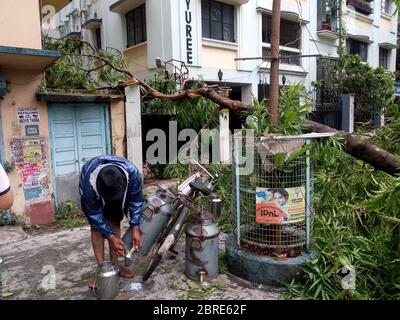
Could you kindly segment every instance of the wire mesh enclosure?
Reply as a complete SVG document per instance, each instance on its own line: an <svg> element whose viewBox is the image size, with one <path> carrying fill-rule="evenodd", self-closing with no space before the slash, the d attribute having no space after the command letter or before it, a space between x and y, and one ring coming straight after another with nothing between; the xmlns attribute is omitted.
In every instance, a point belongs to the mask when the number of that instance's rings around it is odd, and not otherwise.
<svg viewBox="0 0 400 320"><path fill-rule="evenodd" d="M312 201L313 187L312 183L311 140L303 136L290 137L260 138L249 148L248 141L239 141L240 137L235 139L234 157L234 191L235 233L239 246L243 248L258 254L272 256L278 254L283 254L289 257L299 256L305 246L310 247L312 224ZM254 167L252 171L245 174L240 170L240 157L249 157L249 149L254 155Z"/></svg>

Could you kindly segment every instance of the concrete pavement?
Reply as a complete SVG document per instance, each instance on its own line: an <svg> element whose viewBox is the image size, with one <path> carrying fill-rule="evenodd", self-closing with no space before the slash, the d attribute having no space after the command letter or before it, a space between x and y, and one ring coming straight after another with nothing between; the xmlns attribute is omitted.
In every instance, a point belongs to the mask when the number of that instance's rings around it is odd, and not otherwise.
<svg viewBox="0 0 400 320"><path fill-rule="evenodd" d="M95 271L96 265L90 241L90 234L89 227L85 227L68 230L54 230L34 235L28 235L15 227L7 230L0 228L0 237L4 240L0 244L0 255L3 259L1 274L3 287L3 295L8 299L14 300L23 299L33 300L74 299L80 300L84 299L91 300L96 299L88 287L88 281ZM219 275L211 284L209 288L201 288L195 283L187 279L184 273L185 258L184 253L184 236L178 244L179 255L174 259L167 258L162 261L152 276L144 285L141 291L133 293L125 290L133 282L140 281L140 275L144 270L145 260L138 264L135 268L138 274L137 279L121 280L120 286L121 292L119 299L131 300L158 299L162 300L167 299L222 299L226 300L237 299L271 300L280 299L280 293L257 287L257 285L246 282L224 274ZM220 243L220 249L224 251L223 234Z"/></svg>

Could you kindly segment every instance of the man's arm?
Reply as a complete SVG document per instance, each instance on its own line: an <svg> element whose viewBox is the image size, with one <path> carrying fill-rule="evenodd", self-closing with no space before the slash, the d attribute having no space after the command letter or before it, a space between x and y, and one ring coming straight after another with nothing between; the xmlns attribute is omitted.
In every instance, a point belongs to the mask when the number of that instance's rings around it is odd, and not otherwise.
<svg viewBox="0 0 400 320"><path fill-rule="evenodd" d="M129 177L129 191L127 195L128 207L130 214L130 224L131 228L132 246L139 249L142 245L140 230L140 225L141 215L143 203L142 186L142 182L141 177L139 173L136 168L130 172Z"/></svg>

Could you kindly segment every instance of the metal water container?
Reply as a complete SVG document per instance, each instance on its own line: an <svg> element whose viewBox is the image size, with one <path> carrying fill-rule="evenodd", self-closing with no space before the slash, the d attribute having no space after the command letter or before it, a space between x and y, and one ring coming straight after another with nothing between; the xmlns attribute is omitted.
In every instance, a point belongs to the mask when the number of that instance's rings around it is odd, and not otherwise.
<svg viewBox="0 0 400 320"><path fill-rule="evenodd" d="M211 198L210 203L210 211L214 218L218 219L221 217L222 211L222 200L217 194L213 194L209 197Z"/></svg>
<svg viewBox="0 0 400 320"><path fill-rule="evenodd" d="M200 282L210 279L218 275L219 271L218 259L219 253L219 230L216 224L213 223L213 215L206 213L198 218L191 224L188 225L186 229L186 259L185 272L188 278L195 281Z"/></svg>
<svg viewBox="0 0 400 320"><path fill-rule="evenodd" d="M96 295L99 300L112 300L118 296L119 292L119 280L118 269L111 261L107 261L98 265L96 272Z"/></svg>
<svg viewBox="0 0 400 320"><path fill-rule="evenodd" d="M165 226L174 210L173 204L170 202L173 200L172 196L167 191L160 187L158 187L155 194L148 198L143 208L140 227L142 239L142 247L138 249L135 254L144 255L148 254L158 235ZM128 228L122 239L125 243L126 251L130 251L132 241L131 232L131 228Z"/></svg>

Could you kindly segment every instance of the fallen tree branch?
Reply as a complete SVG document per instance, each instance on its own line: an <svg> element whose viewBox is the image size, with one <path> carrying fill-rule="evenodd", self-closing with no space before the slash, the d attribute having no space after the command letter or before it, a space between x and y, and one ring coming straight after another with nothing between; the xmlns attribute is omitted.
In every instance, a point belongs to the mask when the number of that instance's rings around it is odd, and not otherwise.
<svg viewBox="0 0 400 320"><path fill-rule="evenodd" d="M207 86L195 89L189 89L170 95L162 93L152 87L147 83L128 70L119 67L115 65L109 60L102 56L100 52L88 42L76 39L89 47L94 53L80 55L91 59L98 60L102 62L116 71L127 75L129 79L122 83L121 87L136 85L140 85L145 92L145 96L149 98L156 98L162 101L173 102L177 102L187 99L192 100L201 97L208 99L219 105L221 109L229 109L236 112L241 111L251 111L255 108L248 104L221 96L218 92L218 85L212 86ZM400 161L397 156L390 153L351 134L341 131L336 130L332 128L312 121L308 121L308 130L312 132L323 133L336 133L341 135L346 141L345 147L345 151L352 156L372 165L375 169L383 171L391 175L395 175L400 173Z"/></svg>
<svg viewBox="0 0 400 320"><path fill-rule="evenodd" d="M395 175L400 174L400 161L398 157L380 148L373 144L366 142L352 134L337 130L327 126L311 121L308 122L309 127L309 131L313 132L322 133L330 132L339 134L346 140L345 149L346 153L347 153L358 159L370 164L377 170L383 171L391 175Z"/></svg>
<svg viewBox="0 0 400 320"><path fill-rule="evenodd" d="M342 131L338 131L332 128L312 121L308 121L308 125L311 132L323 133L330 132L340 134L346 140L345 151L356 158L372 165L375 169L383 171L391 175L395 175L400 173L400 161L396 156L351 134ZM176 102L186 99L194 99L200 97L206 98L219 105L221 109L229 109L236 112L241 111L250 111L254 109L253 106L244 103L240 101L234 100L221 96L215 87L207 87L196 89L189 89L181 93L173 95L166 95L156 90L142 80L132 74L132 79L145 89L147 97L157 98L163 101Z"/></svg>

